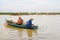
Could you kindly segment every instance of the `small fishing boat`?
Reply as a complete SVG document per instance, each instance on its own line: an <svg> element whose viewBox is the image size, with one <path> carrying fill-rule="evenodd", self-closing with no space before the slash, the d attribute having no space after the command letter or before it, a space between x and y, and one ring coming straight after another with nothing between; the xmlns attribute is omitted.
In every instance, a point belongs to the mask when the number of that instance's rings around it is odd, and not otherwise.
<svg viewBox="0 0 60 40"><path fill-rule="evenodd" d="M38 26L36 25L32 28L27 28L26 25L27 24L18 25L17 23L9 21L10 20L6 20L6 21L8 24L8 25L19 28L29 29L38 29Z"/></svg>

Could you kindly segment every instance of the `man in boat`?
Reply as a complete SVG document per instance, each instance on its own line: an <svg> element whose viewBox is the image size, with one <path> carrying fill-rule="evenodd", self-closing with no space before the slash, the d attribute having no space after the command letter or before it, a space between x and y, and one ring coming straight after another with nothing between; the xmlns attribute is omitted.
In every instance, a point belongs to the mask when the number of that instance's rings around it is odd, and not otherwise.
<svg viewBox="0 0 60 40"><path fill-rule="evenodd" d="M17 24L22 25L23 21L23 20L20 16L18 20L17 19Z"/></svg>
<svg viewBox="0 0 60 40"><path fill-rule="evenodd" d="M33 18L30 18L27 22L26 26L28 27L26 28L33 28L34 27L34 23L33 25L32 22Z"/></svg>

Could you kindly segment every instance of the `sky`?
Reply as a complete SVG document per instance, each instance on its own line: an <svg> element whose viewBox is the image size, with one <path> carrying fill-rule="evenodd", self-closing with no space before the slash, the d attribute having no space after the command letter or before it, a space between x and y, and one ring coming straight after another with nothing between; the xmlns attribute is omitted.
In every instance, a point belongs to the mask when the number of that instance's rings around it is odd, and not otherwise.
<svg viewBox="0 0 60 40"><path fill-rule="evenodd" d="M0 0L0 12L60 12L60 0Z"/></svg>

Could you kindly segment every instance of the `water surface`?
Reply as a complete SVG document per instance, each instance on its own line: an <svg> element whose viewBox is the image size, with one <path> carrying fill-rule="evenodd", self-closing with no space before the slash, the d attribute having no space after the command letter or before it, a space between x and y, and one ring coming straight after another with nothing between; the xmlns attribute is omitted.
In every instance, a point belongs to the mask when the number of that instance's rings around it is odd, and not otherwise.
<svg viewBox="0 0 60 40"><path fill-rule="evenodd" d="M14 20L14 22L16 22L19 16L5 15L0 15L0 40L38 40L36 39L41 40L60 40L60 15L23 15L19 17L23 17L22 18L24 21L25 23L28 19L29 21L30 16L31 17L35 20L33 20L33 24L38 25L38 29L37 30L25 29L16 28L11 26L6 26L6 19L10 20Z"/></svg>

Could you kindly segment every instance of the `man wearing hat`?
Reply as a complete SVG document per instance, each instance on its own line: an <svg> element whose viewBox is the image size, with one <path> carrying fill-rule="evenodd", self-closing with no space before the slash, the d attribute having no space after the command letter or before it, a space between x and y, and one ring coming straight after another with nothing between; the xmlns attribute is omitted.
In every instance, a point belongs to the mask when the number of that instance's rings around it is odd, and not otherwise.
<svg viewBox="0 0 60 40"><path fill-rule="evenodd" d="M31 28L32 26L32 22L33 18L30 18L27 22L27 28Z"/></svg>

